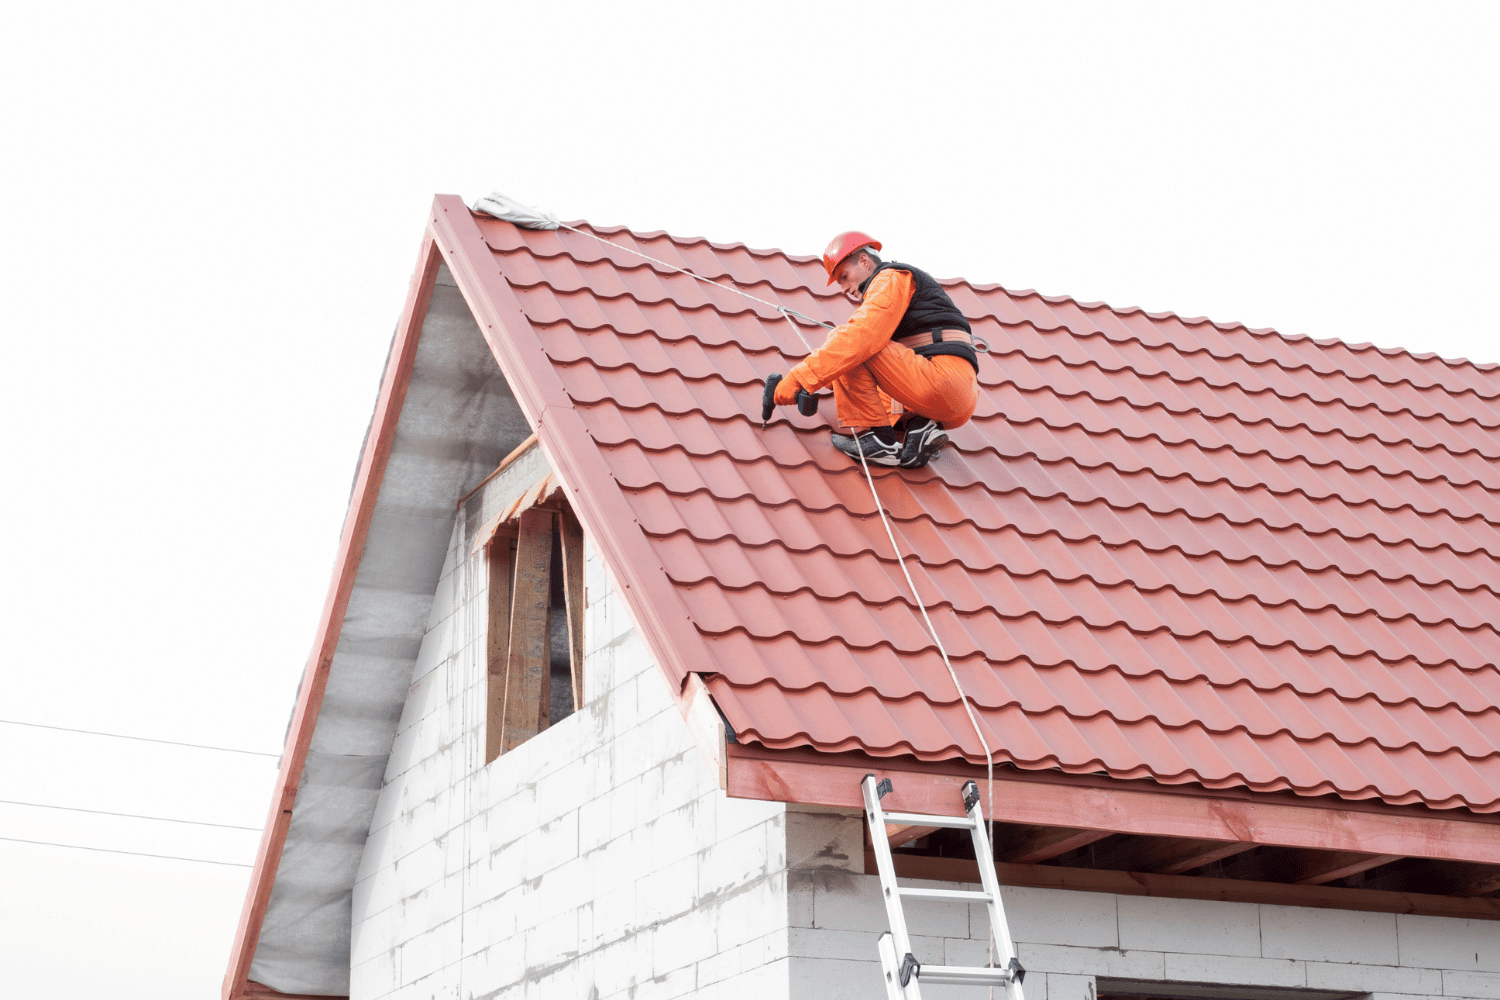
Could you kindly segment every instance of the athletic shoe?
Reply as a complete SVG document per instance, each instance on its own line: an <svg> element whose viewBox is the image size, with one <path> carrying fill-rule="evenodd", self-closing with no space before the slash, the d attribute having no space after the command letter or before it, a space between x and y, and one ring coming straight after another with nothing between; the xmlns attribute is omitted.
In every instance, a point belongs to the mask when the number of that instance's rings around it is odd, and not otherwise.
<svg viewBox="0 0 1500 1000"><path fill-rule="evenodd" d="M830 440L834 447L859 463L862 450L866 461L871 464L886 466L896 466L900 460L901 445L894 440L885 441L873 433L867 432L852 436L833 432Z"/></svg>
<svg viewBox="0 0 1500 1000"><path fill-rule="evenodd" d="M948 440L942 425L926 417L916 416L907 422L905 439L899 454L899 465L904 468L919 468L924 466L939 453Z"/></svg>

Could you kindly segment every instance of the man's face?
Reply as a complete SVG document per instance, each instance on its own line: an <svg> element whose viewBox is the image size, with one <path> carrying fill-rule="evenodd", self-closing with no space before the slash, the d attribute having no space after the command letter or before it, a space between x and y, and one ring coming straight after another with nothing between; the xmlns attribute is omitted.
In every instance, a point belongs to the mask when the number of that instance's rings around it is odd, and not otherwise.
<svg viewBox="0 0 1500 1000"><path fill-rule="evenodd" d="M834 273L835 280L840 286L845 294L856 301L862 301L862 295L858 288L874 273L875 265L865 252L861 251L852 254L839 264Z"/></svg>

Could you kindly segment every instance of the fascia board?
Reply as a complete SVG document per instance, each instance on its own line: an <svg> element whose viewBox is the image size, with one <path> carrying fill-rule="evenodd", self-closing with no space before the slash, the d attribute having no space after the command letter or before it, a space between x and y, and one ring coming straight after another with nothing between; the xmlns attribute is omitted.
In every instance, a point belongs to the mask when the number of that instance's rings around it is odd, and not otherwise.
<svg viewBox="0 0 1500 1000"><path fill-rule="evenodd" d="M1500 818L1460 812L1448 817L1432 810L1359 803L1304 802L1248 792L1218 792L1188 787L1140 787L1106 778L1082 778L1058 773L1036 774L1004 769L994 777L995 822L1101 830L1136 835L1218 840L1279 846L1500 864ZM823 757L811 752L779 752L737 745L728 747L728 795L735 797L864 810L860 783L866 773L891 778L895 794L888 806L895 810L937 815L958 813L962 783L976 779L987 802L984 768L957 762L915 762L909 765L851 754Z"/></svg>

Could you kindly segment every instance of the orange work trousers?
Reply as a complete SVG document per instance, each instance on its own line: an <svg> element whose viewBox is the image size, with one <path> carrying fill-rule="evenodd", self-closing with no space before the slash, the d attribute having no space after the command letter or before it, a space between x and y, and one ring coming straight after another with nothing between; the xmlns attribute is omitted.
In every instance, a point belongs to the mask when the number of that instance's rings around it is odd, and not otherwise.
<svg viewBox="0 0 1500 1000"><path fill-rule="evenodd" d="M846 427L861 428L893 425L899 412L892 402L896 401L905 409L937 421L947 429L962 425L970 419L977 405L977 377L973 367L965 358L953 355L921 356L902 344L893 341L862 364L831 382L839 421Z"/></svg>

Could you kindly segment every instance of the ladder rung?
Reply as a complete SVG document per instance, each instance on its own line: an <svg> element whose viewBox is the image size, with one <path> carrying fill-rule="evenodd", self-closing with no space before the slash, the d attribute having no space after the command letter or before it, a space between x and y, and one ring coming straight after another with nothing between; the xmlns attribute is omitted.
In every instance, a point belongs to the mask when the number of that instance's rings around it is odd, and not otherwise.
<svg viewBox="0 0 1500 1000"><path fill-rule="evenodd" d="M1011 973L1009 969L1002 968L922 965L918 974L919 981L924 984L943 985L1007 985L1011 980Z"/></svg>
<svg viewBox="0 0 1500 1000"><path fill-rule="evenodd" d="M902 812L884 812L884 820L887 825L910 826L920 826L957 829L972 829L974 824L967 816L942 816L906 813Z"/></svg>
<svg viewBox="0 0 1500 1000"><path fill-rule="evenodd" d="M971 890L956 890L916 887L899 887L898 890L903 897L919 899L960 902L990 902L991 898L988 892Z"/></svg>

